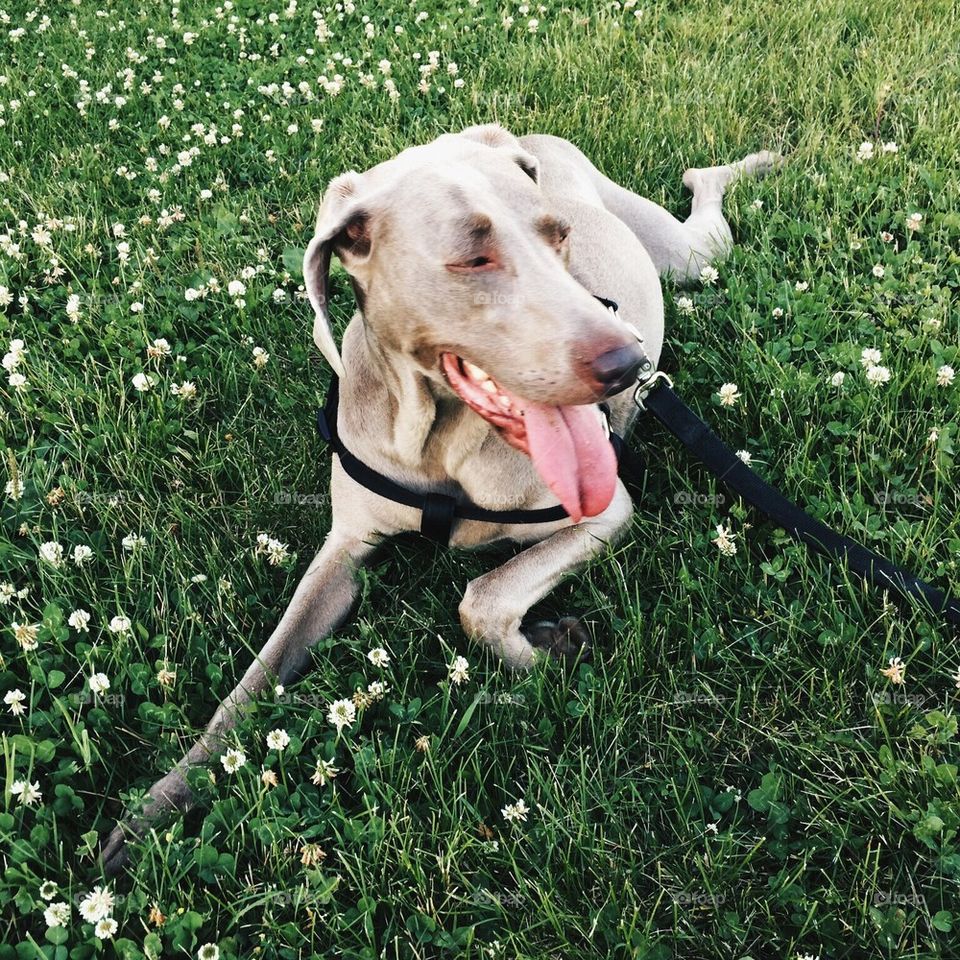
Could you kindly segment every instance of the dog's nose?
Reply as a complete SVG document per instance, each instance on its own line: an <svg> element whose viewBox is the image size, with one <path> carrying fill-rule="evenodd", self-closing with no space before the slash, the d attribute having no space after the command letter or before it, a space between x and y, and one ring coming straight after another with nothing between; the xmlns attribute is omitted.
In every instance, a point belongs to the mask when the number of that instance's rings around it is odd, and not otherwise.
<svg viewBox="0 0 960 960"><path fill-rule="evenodd" d="M593 377L606 397L621 391L635 381L644 355L638 343L630 343L605 351L592 361L591 370Z"/></svg>

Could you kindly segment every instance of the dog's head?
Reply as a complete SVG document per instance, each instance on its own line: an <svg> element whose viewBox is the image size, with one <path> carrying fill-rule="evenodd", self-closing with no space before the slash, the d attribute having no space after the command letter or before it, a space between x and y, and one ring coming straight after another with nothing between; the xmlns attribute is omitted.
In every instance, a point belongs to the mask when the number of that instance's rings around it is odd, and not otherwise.
<svg viewBox="0 0 960 960"><path fill-rule="evenodd" d="M600 513L609 504L616 482L616 465L595 406L588 406L631 385L642 357L636 337L567 272L571 227L552 212L538 185L538 161L501 127L484 125L413 148L363 173L347 172L331 182L319 213L315 235L306 252L304 271L307 291L315 310L314 340L338 374L344 373L327 314L327 276L331 253L336 253L352 280L368 336L379 350L415 366L421 374L451 392L498 429L507 442L531 456L541 474L575 519Z"/></svg>

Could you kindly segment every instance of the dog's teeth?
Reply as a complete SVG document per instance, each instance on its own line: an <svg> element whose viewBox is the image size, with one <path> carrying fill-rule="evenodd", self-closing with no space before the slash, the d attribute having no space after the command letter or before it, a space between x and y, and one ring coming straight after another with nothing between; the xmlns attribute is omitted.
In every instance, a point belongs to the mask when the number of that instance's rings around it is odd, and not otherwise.
<svg viewBox="0 0 960 960"><path fill-rule="evenodd" d="M463 360L463 366L466 373L470 378L478 383L489 380L489 375L483 369L476 366L465 360Z"/></svg>
<svg viewBox="0 0 960 960"><path fill-rule="evenodd" d="M490 379L488 378L479 382L480 388L489 394L493 394L497 392L497 385Z"/></svg>

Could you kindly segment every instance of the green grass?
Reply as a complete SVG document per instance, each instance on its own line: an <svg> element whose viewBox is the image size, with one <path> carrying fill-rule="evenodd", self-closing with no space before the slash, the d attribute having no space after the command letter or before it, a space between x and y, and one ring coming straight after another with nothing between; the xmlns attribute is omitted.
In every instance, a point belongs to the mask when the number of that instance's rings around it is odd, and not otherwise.
<svg viewBox="0 0 960 960"><path fill-rule="evenodd" d="M545 610L586 615L598 639L594 664L513 676L461 635L456 610L463 586L504 554L452 554L412 540L388 547L365 577L358 615L316 650L314 672L242 718L235 737L249 759L239 774L197 772L198 808L137 846L131 874L113 882L115 939L100 942L77 908L99 879L97 837L183 752L275 625L330 521L325 503L284 503L285 493L325 494L330 463L311 422L329 373L313 346L297 265L327 180L469 123L498 120L517 133L545 131L573 139L611 177L685 215L681 171L771 147L790 153L789 166L764 182L741 182L726 201L739 246L685 314L670 290L664 363L683 396L766 476L826 522L932 580L960 587L956 385L936 386L938 367L960 367L958 293L960 103L956 10L952 3L858 0L569 8L385 2L325 14L333 36L321 43L310 5L238 1L221 16L214 0L185 1L175 22L166 2L8 4L0 28L0 283L14 298L0 309L0 335L25 341L22 391L0 378L5 472L23 496L2 501L0 577L21 592L4 606L0 693L24 692L23 716L3 708L0 957L191 956L212 942L224 957L727 958L958 957L957 634L919 613L903 615L739 506L649 421L635 432L652 465L630 539L553 594ZM391 690L338 739L326 718L326 705L381 677ZM45 541L93 547L90 563L53 568L37 554ZM47 879L73 907L67 926L47 929L39 891ZM872 388L859 361L863 348L879 348L891 381ZM254 551L261 531L289 545L291 558L275 567ZM721 522L737 533L737 555L724 558L710 540ZM340 775L323 788L308 781L319 757L333 758ZM470 659L470 682L450 685L446 667L458 653ZM35 651L21 650L10 624L40 624ZM906 685L896 688L880 673L895 655L907 662ZM27 807L10 791L18 781L38 782L43 799ZM531 809L526 824L508 824L500 809L522 797ZM429 92L418 92L418 65L441 53ZM722 382L736 382L743 398L728 409L715 396ZM144 350L158 336L170 341L171 357L148 361ZM390 100L376 64L389 58L399 99ZM338 321L353 309L342 273L336 282ZM222 289L192 302L183 293L214 277ZM226 289L251 266L242 309ZM377 671L365 657L375 645L388 649L392 664ZM276 727L292 737L281 755L264 744ZM66 624L77 607L91 612L89 633ZM171 396L170 383L196 382L196 400ZM303 845L318 844L326 859L304 867ZM110 677L106 693L89 693L94 669ZM176 154L194 144L200 152L175 173ZM146 394L130 382L141 371L157 378ZM30 235L52 217L49 247ZM131 532L148 542L130 553L120 543ZM251 363L254 345L271 353L262 370ZM105 627L118 614L132 622L125 634ZM343 74L337 97L316 83ZM81 298L76 323L65 312L69 294ZM278 787L261 785L261 766L276 771ZM858 163L857 146L868 139L876 155ZM162 209L183 217L161 227Z"/></svg>

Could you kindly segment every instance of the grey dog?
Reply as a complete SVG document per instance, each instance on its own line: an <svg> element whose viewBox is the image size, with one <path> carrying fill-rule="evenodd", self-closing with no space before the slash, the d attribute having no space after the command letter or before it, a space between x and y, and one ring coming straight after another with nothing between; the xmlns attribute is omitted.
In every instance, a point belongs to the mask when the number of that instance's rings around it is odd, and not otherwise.
<svg viewBox="0 0 960 960"><path fill-rule="evenodd" d="M348 450L372 468L410 489L445 493L493 510L538 509L562 503L568 517L539 525L458 521L450 545L472 547L506 539L527 545L506 563L468 583L458 610L466 634L490 646L511 668L529 668L538 657L578 651L587 634L576 618L524 626L523 618L560 580L612 544L629 526L633 502L620 479L598 403L608 404L610 428L624 436L636 412L630 393L643 352L656 364L661 352L664 314L660 275L670 271L679 281L694 279L712 259L729 251L733 240L721 206L725 190L736 176L766 173L779 159L766 151L729 165L687 170L682 181L693 192L692 212L685 222L605 177L572 143L549 135L516 137L498 125L483 125L413 147L363 173L347 172L330 182L304 262L306 288L315 312L314 340L340 379L339 433ZM326 541L307 569L281 621L235 688L220 704L204 733L173 770L152 785L144 812L114 829L103 848L104 869L113 873L127 860L127 836L140 834L162 812L191 804L185 771L222 749L238 707L271 686L294 678L309 665L309 647L344 621L357 595L355 571L385 538L420 528L420 511L377 495L354 481L334 457L331 480L332 526ZM338 350L328 317L327 272L334 252L352 280L358 306ZM615 316L593 294L618 302Z"/></svg>

